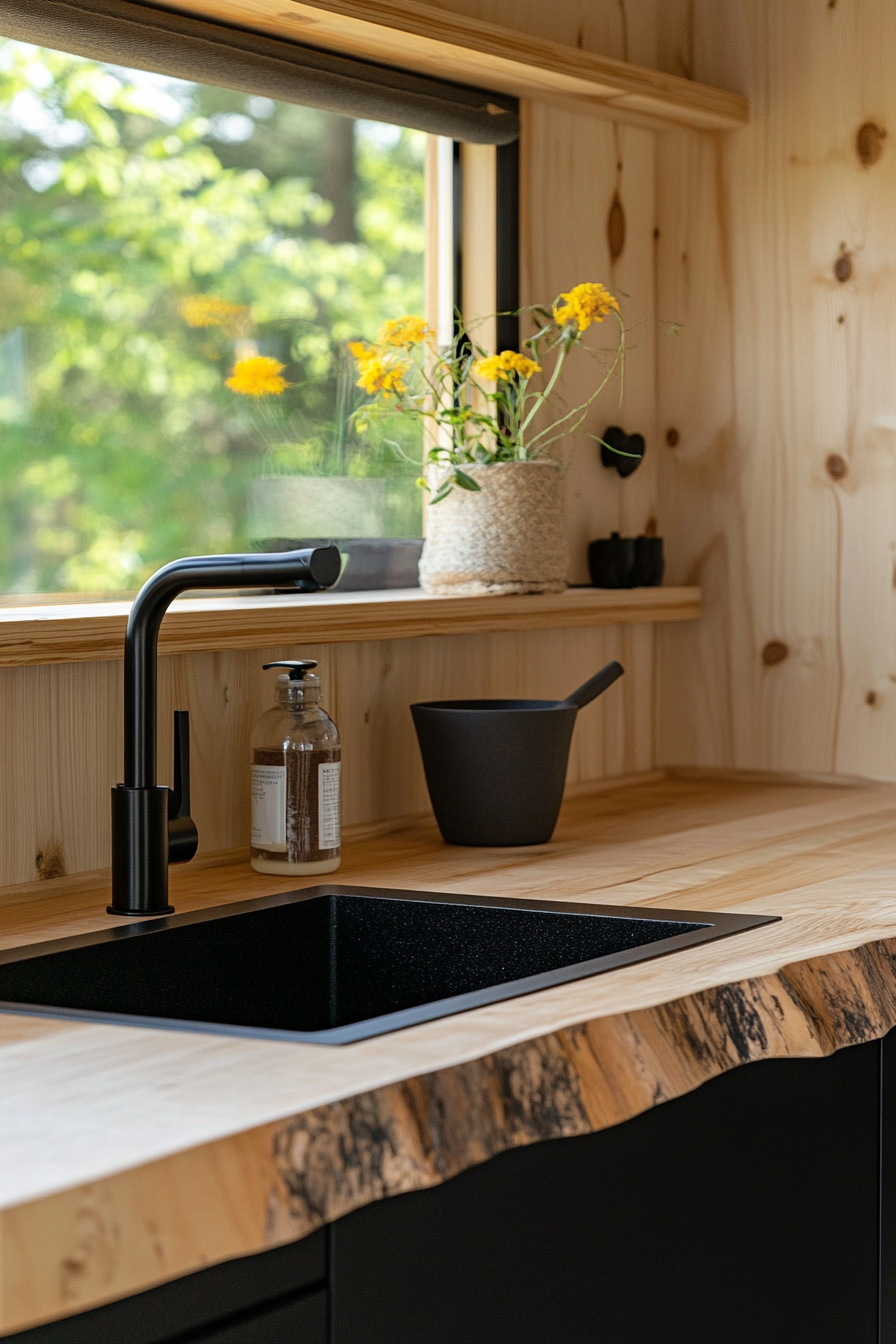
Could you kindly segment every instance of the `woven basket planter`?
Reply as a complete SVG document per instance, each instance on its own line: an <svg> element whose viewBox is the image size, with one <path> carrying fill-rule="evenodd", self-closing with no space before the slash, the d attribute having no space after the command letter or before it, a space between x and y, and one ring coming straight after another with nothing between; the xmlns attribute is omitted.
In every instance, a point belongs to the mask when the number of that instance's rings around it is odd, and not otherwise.
<svg viewBox="0 0 896 1344"><path fill-rule="evenodd" d="M481 491L473 492L455 487L446 499L429 509L426 539L419 569L421 586L427 592L440 595L522 594L560 592L566 587L567 550L563 509L563 473L561 465L552 459L465 466L464 470L480 484Z"/></svg>

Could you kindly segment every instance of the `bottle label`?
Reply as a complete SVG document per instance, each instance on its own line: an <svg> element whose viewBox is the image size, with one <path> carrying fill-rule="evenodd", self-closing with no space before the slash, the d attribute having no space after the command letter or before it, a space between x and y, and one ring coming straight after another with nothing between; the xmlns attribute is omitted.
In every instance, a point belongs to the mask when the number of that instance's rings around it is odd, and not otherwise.
<svg viewBox="0 0 896 1344"><path fill-rule="evenodd" d="M256 848L286 852L286 766L251 765L251 845Z"/></svg>
<svg viewBox="0 0 896 1344"><path fill-rule="evenodd" d="M341 762L329 762L318 765L318 844L320 850L339 849L341 840Z"/></svg>

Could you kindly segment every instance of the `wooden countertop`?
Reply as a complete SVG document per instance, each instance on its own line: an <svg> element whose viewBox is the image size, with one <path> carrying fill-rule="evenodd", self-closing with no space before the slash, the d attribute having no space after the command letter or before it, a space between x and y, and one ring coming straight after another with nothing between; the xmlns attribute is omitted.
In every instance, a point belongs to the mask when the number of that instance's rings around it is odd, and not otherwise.
<svg viewBox="0 0 896 1344"><path fill-rule="evenodd" d="M552 844L522 851L444 847L431 821L348 845L338 880L348 883L701 910L749 910L783 915L781 922L670 956L349 1046L321 1047L0 1015L0 1334L119 1297L210 1263L297 1237L373 1199L434 1184L508 1147L602 1128L687 1091L729 1068L763 1058L818 1055L884 1034L896 1020L896 786L677 775L570 799ZM107 874L96 873L0 891L0 947L20 945L106 926ZM172 897L181 911L287 889L297 883L255 875L239 854L172 870Z"/></svg>

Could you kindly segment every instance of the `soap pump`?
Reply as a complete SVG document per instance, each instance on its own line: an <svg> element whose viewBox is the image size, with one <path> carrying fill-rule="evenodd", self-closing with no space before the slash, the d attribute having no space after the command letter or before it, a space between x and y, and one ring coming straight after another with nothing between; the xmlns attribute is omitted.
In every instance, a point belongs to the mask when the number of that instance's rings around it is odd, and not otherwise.
<svg viewBox="0 0 896 1344"><path fill-rule="evenodd" d="M335 871L341 862L341 745L336 725L320 706L320 678L313 673L318 664L313 659L266 663L263 669L279 668L288 669L277 677L277 704L258 719L251 737L251 836L250 859L253 868L262 873L314 875Z"/></svg>

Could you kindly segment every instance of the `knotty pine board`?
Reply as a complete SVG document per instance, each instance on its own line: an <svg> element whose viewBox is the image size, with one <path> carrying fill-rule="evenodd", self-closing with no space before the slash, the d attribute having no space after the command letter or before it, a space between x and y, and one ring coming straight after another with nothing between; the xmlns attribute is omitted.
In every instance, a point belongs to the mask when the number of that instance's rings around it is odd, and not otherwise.
<svg viewBox="0 0 896 1344"><path fill-rule="evenodd" d="M568 779L570 784L645 771L653 767L653 626L641 625L378 641L331 645L281 645L262 650L180 655L159 659L159 780L171 782L172 710L183 707L191 712L192 801L203 853L248 843L249 813L248 768L250 727L274 701L275 674L262 671L262 663L285 658L317 658L326 705L342 735L344 824L381 823L429 810L409 704L418 699L503 696L562 698L612 657L622 661L626 675L605 697L582 712L574 734ZM112 661L0 669L0 721L3 725L3 785L0 812L0 883L28 882L38 874L77 873L107 864L110 851L109 789L122 778L122 663Z"/></svg>
<svg viewBox="0 0 896 1344"><path fill-rule="evenodd" d="M587 543L614 530L630 536L642 532L657 512L656 481L657 458L655 359L656 325L654 258L654 133L538 103L524 105L521 183L521 295L523 304L544 303L583 280L598 280L618 296L629 334L623 379L610 383L592 407L582 428L561 450L569 464L566 493L571 582L588 582ZM598 354L575 351L564 368L561 393L565 408L585 402L611 361L618 337L618 325L609 318L586 338ZM594 437L614 424L645 435L645 460L625 482L614 470L603 467ZM607 220L616 193L622 204L626 223L624 248L613 265L608 245Z"/></svg>
<svg viewBox="0 0 896 1344"><path fill-rule="evenodd" d="M776 3L772 0L675 0L662 7L660 41L666 68L741 89L751 100L751 125L731 137L673 133L657 138L658 311L683 323L681 337L658 340L659 430L678 429L677 448L659 448L659 523L667 539L669 582L688 577L703 584L705 618L691 631L664 631L659 638L659 748L661 761L896 776L896 327L896 235L896 9L886 0ZM856 153L856 131L870 121L887 131L878 162L864 166ZM847 253L852 275L839 283L833 267Z"/></svg>
<svg viewBox="0 0 896 1344"><path fill-rule="evenodd" d="M442 846L430 821L350 847L339 878L350 883L592 902L777 913L782 922L668 957L347 1047L329 1048L0 1016L0 1330L7 1331L120 1296L208 1263L295 1238L371 1200L434 1184L509 1147L601 1129L689 1090L726 1070L766 1058L814 1057L883 1035L896 1020L896 788L685 777L581 796L566 803L555 842L527 850L476 850ZM0 891L0 947L106 926L107 873ZM172 871L172 898L181 910L287 889L293 882L254 874L238 855L224 855Z"/></svg>

